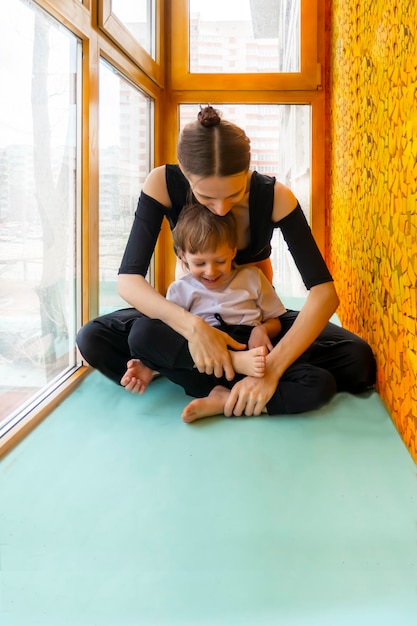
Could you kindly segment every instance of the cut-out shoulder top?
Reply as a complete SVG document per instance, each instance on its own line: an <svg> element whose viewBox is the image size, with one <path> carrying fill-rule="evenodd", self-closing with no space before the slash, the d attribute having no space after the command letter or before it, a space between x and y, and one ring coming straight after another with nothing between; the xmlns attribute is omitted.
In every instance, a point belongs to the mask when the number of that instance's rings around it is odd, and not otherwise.
<svg viewBox="0 0 417 626"><path fill-rule="evenodd" d="M288 247L307 289L319 284L332 281L332 277L313 237L309 225L299 204L288 215L278 222L272 222L275 178L254 171L251 178L249 197L249 215L250 241L246 249L238 250L235 260L238 265L253 263L267 259L271 253L271 239L275 228L280 228ZM166 165L166 180L168 193L172 204L171 208L166 207L145 193L141 192L128 242L124 253L119 271L120 274L133 274L146 275L164 217L168 219L171 229L175 226L183 206L192 201L192 194L189 183L182 173L178 165Z"/></svg>

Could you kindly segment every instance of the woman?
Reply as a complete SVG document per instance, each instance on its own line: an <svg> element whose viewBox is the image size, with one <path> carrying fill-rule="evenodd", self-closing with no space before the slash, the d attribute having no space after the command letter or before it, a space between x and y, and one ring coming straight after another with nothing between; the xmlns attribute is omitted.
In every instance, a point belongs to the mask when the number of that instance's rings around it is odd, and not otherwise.
<svg viewBox="0 0 417 626"><path fill-rule="evenodd" d="M122 381L127 390L137 392L142 384L133 377L125 376L127 364L131 357L128 342L130 328L140 314L162 320L187 340L190 353L199 372L233 380L234 373L228 348L241 349L245 347L220 330L210 326L203 320L164 298L145 279L164 216L173 228L183 207L194 199L204 205L212 212L220 216L232 211L237 221L239 237L235 262L239 265L256 263L272 283L272 269L270 260L271 240L274 228L279 227L309 292L306 302L300 312L289 312L282 317L283 337L266 357L266 371L262 378L246 377L233 386L224 409L225 415L259 415L275 391L283 374L301 355L331 372L335 379L337 389L359 393L375 383L375 362L370 347L354 334L327 323L339 304L331 276L314 240L302 210L292 192L273 178L250 170L250 141L242 129L222 119L216 110L209 106L200 110L196 121L187 125L180 135L177 151L179 165L166 165L154 169L145 181L120 269L118 282L119 294L133 307L100 317L90 322L79 331L77 342L81 353L88 363L116 382Z"/></svg>

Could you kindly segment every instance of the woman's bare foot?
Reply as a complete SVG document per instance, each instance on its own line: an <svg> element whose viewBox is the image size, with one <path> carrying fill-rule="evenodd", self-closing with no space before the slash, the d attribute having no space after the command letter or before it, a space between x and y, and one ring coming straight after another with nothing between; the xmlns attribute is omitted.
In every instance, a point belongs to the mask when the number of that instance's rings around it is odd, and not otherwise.
<svg viewBox="0 0 417 626"><path fill-rule="evenodd" d="M265 345L248 350L242 351L231 351L229 352L235 372L243 375L257 377L261 377L265 374L266 360L266 356L268 351Z"/></svg>
<svg viewBox="0 0 417 626"><path fill-rule="evenodd" d="M127 370L120 382L123 387L128 391L135 394L136 393L143 394L154 375L153 370L144 365L139 359L131 359L127 364Z"/></svg>
<svg viewBox="0 0 417 626"><path fill-rule="evenodd" d="M189 423L202 418L217 415L222 415L224 412L224 406L231 390L219 385L214 387L207 397L194 399L185 407L182 413L181 418L184 422Z"/></svg>

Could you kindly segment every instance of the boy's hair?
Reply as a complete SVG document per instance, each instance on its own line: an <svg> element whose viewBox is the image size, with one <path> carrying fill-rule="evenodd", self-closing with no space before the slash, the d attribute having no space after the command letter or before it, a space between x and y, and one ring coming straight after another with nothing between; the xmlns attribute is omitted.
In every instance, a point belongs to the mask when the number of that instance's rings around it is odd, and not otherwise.
<svg viewBox="0 0 417 626"><path fill-rule="evenodd" d="M194 203L185 206L182 210L180 214L176 225L172 232L176 250L193 254L216 250L222 244L227 243L232 249L237 247L237 241L238 237L236 221L234 215L230 212L223 216L219 216L214 214L204 206L198 203Z"/></svg>

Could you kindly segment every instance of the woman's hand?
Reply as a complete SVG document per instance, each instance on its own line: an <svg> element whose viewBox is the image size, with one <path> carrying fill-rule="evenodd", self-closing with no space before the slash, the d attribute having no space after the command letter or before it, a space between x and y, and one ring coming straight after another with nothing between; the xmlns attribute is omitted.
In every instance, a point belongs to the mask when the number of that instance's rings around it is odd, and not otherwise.
<svg viewBox="0 0 417 626"><path fill-rule="evenodd" d="M248 376L235 384L231 390L227 401L224 408L224 415L228 417L245 415L248 416L257 416L261 414L267 403L273 395L278 385L279 380L276 374L273 370L267 371L262 378L257 378Z"/></svg>
<svg viewBox="0 0 417 626"><path fill-rule="evenodd" d="M223 372L227 380L232 380L235 375L230 356L228 346L236 350L242 350L246 349L246 345L238 342L222 331L211 326L201 319L196 317L194 321L192 334L187 337L189 350L195 365L200 373L213 374L218 378L223 377Z"/></svg>

